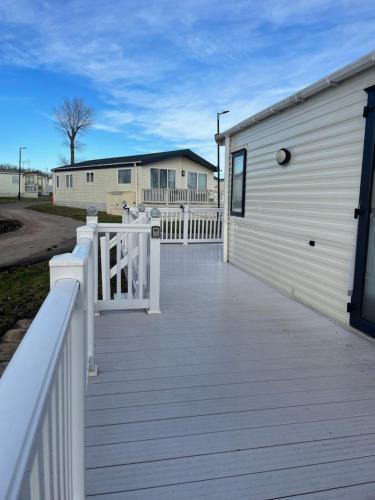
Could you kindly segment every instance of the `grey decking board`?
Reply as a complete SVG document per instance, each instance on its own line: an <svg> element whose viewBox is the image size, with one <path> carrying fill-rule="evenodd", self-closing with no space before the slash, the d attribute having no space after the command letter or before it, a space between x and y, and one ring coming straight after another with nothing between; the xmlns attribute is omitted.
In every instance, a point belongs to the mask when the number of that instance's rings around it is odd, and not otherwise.
<svg viewBox="0 0 375 500"><path fill-rule="evenodd" d="M174 403L131 406L120 407L114 396L113 399L113 408L109 405L105 408L89 410L86 413L87 425L109 424L111 423L152 420L176 418L188 416L193 416L244 411L258 411L264 409L304 406L308 404L324 404L332 402L355 401L366 399L375 399L375 386L363 388L359 387L353 388L332 389L304 392L303 391L279 394L274 393L263 395L204 399L195 401L185 401Z"/></svg>
<svg viewBox="0 0 375 500"><path fill-rule="evenodd" d="M354 373L367 373L375 370L373 363L342 364L336 365L298 365L286 368L269 368L261 370L251 370L245 366L241 369L240 365L236 371L236 366L220 367L206 367L198 365L180 367L178 371L172 368L162 369L124 370L105 372L99 373L95 380L90 380L89 391L95 391L97 386L111 384L114 382L126 382L130 384L146 384L151 382L149 387L153 387L157 384L164 384L168 386L174 383L179 386L180 381L188 381L192 385L202 381L219 380L226 380L245 379L254 381L279 380L307 378Z"/></svg>
<svg viewBox="0 0 375 500"><path fill-rule="evenodd" d="M301 371L298 376L285 379L251 380L247 377L243 379L229 378L225 383L225 378L217 380L212 379L208 380L188 381L180 381L180 385L174 379L168 384L164 383L152 384L150 380L145 383L117 382L110 384L92 385L88 395L88 401L101 402L108 396L117 395L121 405L122 397L127 399L130 404L133 400L131 395L136 394L136 404L151 404L165 402L175 402L180 399L187 400L193 400L204 397L219 397L256 394L291 392L296 392L302 390L312 390L334 388L374 385L375 381L375 371L370 371L363 373L353 373L349 372L332 375L304 377Z"/></svg>
<svg viewBox="0 0 375 500"><path fill-rule="evenodd" d="M375 463L372 457L325 464L319 464L306 467L280 470L257 474L229 477L214 480L180 484L150 489L143 489L135 491L115 493L104 496L99 495L97 499L116 500L144 500L148 499L157 500L189 500L199 498L222 500L234 499L239 500L247 499L252 500L267 500L317 491L324 491L336 487L351 487L357 484L373 482L375 474ZM353 500L370 499L367 497L361 497L353 496Z"/></svg>
<svg viewBox="0 0 375 500"><path fill-rule="evenodd" d="M208 454L170 460L165 460L92 469L87 470L88 481L92 488L87 493L93 492L98 489L100 493L128 490L194 481L201 481L217 479L230 476L249 474L258 474L282 469L301 468L319 463L326 464L371 456L375 462L374 448L375 444L375 435L335 439L328 441L320 441L262 448L234 452L212 453L207 449Z"/></svg>
<svg viewBox="0 0 375 500"><path fill-rule="evenodd" d="M90 385L87 401L87 466L100 468L88 469L87 490L95 494L117 492L102 498L166 499L205 498L216 500L227 498L272 498L283 495L293 495L372 481L374 476L373 463L360 458L341 462L343 456L375 455L374 435L361 436L361 427L368 432L375 417L374 345L253 279L241 271L218 261L218 250L213 244L188 247L163 247L162 288L162 315L149 317L143 313L109 313L97 318L96 357L101 373ZM240 474L259 463L259 457L271 467L285 466L285 460L296 460L286 470ZM191 454L186 473L179 472L181 448ZM235 477L211 478L213 472L226 476L229 467ZM310 464L314 457L326 461L323 466ZM290 445L298 436L308 443ZM230 457L224 466L218 456ZM111 466L120 462L127 464L133 461L135 465ZM269 450L270 455L256 455L262 450ZM244 447L244 442L249 449L243 452L233 451ZM180 484L172 487L174 474ZM134 487L139 491L124 492ZM287 452L294 446L297 452Z"/></svg>
<svg viewBox="0 0 375 500"><path fill-rule="evenodd" d="M296 496L288 496L287 498L291 500L361 500L373 500L375 497L375 480L364 484L352 486L334 487L331 489L313 493L308 493Z"/></svg>
<svg viewBox="0 0 375 500"><path fill-rule="evenodd" d="M352 419L341 420L338 426L338 421L307 423L265 428L235 430L157 439L145 440L124 443L87 447L87 468L95 468L113 465L171 459L189 456L202 455L206 453L220 453L267 447L327 440L366 435L370 437L375 436L374 415Z"/></svg>
<svg viewBox="0 0 375 500"><path fill-rule="evenodd" d="M258 411L259 412L243 412L192 417L186 417L178 419L140 422L89 427L86 429L87 445L102 444L141 440L166 438L172 436L181 436L248 428L262 429L266 432L268 428L305 423L339 421L335 423L340 426L340 420L344 419L369 417L375 419L374 400L365 400L352 403L332 403L325 405L315 405Z"/></svg>

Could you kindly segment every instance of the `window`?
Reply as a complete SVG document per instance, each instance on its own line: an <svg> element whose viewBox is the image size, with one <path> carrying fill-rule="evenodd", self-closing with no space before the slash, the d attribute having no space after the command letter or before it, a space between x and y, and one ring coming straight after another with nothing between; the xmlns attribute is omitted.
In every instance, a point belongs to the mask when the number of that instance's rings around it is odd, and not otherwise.
<svg viewBox="0 0 375 500"><path fill-rule="evenodd" d="M59 188L59 177L57 174L56 179L56 187Z"/></svg>
<svg viewBox="0 0 375 500"><path fill-rule="evenodd" d="M188 187L189 189L198 190L207 190L207 174L203 173L192 172L188 172Z"/></svg>
<svg viewBox="0 0 375 500"><path fill-rule="evenodd" d="M231 202L231 215L243 217L245 209L245 190L246 168L246 150L245 149L232 153L232 179Z"/></svg>
<svg viewBox="0 0 375 500"><path fill-rule="evenodd" d="M125 169L123 170L118 170L118 183L121 184L131 184L131 170L129 169Z"/></svg>
<svg viewBox="0 0 375 500"><path fill-rule="evenodd" d="M73 188L73 174L67 174L66 177L66 188Z"/></svg>
<svg viewBox="0 0 375 500"><path fill-rule="evenodd" d="M161 169L151 168L151 188L161 189L170 188L175 188L176 184L176 171L174 170Z"/></svg>
<svg viewBox="0 0 375 500"><path fill-rule="evenodd" d="M12 175L12 184L17 184L19 183L19 179L18 175Z"/></svg>
<svg viewBox="0 0 375 500"><path fill-rule="evenodd" d="M94 173L92 172L87 172L86 175L86 182L89 183L91 182L92 184L94 181Z"/></svg>

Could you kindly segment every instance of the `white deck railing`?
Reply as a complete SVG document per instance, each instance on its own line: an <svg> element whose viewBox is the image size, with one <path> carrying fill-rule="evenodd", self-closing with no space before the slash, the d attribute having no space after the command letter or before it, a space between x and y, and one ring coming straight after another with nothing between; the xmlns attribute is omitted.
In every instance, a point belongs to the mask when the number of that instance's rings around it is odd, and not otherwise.
<svg viewBox="0 0 375 500"><path fill-rule="evenodd" d="M117 259L115 272L116 278L127 266L127 275L132 297L115 296L116 308L129 308L129 302L136 306L134 292L141 296L147 289L147 299L142 304L152 312L159 312L160 239L150 237L152 224L158 227L159 219L152 219L146 224L97 224L97 217L88 217L86 226L77 229L77 244L72 252L54 257L50 262L51 290L0 380L0 500L32 499L66 499L83 500L85 496L84 473L84 405L87 377L96 373L94 361L94 312L99 308L98 291L99 264L98 233L104 233L106 241L115 241ZM140 263L143 258L148 265L149 284L145 288ZM140 234L148 238L147 252L141 253ZM127 263L124 267L118 259L127 259ZM109 293L108 302L115 298ZM133 240L137 241L138 253L136 257L136 245ZM138 265L133 264L137 258ZM133 278L128 277L133 272Z"/></svg>
<svg viewBox="0 0 375 500"><path fill-rule="evenodd" d="M25 193L38 193L38 186L33 184L25 184Z"/></svg>
<svg viewBox="0 0 375 500"><path fill-rule="evenodd" d="M222 241L223 237L223 209L213 208L194 208L185 206L181 208L174 208L168 207L160 208L160 217L161 243L180 243L184 244L195 243L217 243ZM150 213L150 209L146 209L146 213Z"/></svg>
<svg viewBox="0 0 375 500"><path fill-rule="evenodd" d="M162 189L150 188L148 189L143 189L143 203L168 205L195 204L209 205L215 203L215 196L210 190L200 190L184 189L170 188Z"/></svg>

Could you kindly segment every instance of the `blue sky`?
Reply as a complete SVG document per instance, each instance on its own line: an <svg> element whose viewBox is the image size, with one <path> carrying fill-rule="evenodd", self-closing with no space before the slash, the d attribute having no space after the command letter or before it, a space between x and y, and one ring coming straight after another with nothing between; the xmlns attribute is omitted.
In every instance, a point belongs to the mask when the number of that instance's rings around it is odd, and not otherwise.
<svg viewBox="0 0 375 500"><path fill-rule="evenodd" d="M288 0L189 0L183 1L173 0L73 0L0 0L0 162L17 163L19 145L26 146L24 158L30 162L24 165L42 169L56 167L60 155L68 156L68 151L52 122L53 109L66 97L81 97L95 109L96 125L82 140L86 147L78 152L77 160L157 151L189 147L209 160L215 161L214 135L216 111L228 108L231 112L222 118L222 129L226 128L375 48L375 9L372 1Z"/></svg>

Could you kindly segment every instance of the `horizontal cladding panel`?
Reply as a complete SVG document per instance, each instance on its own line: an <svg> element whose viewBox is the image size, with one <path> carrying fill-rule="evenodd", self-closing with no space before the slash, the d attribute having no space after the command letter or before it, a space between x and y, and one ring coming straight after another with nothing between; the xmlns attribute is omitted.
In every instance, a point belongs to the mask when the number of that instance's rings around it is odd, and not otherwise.
<svg viewBox="0 0 375 500"><path fill-rule="evenodd" d="M310 240L298 238L298 236L272 232L268 232L260 228L253 228L247 227L236 234L239 238L235 239L233 233L229 234L237 246L246 245L250 243L262 245L276 249L281 255L285 253L289 255L292 248L294 254L304 259L307 257L312 261L317 261L331 269L339 266L343 270L347 268L347 260L350 259L352 252L352 246L336 245L331 242L321 242L314 240L317 245L313 247L308 244ZM238 227L232 228L232 231L239 231Z"/></svg>
<svg viewBox="0 0 375 500"><path fill-rule="evenodd" d="M357 221L353 217L354 210L358 205L365 123L362 112L367 100L365 89L375 82L375 70L371 69L347 81L336 88L331 88L306 101L239 132L231 137L231 151L247 148L247 162L245 208L245 218L230 217L228 253L230 262L277 287L313 308L346 324L349 318L346 312L347 295L351 278ZM286 167L276 165L275 154L282 146L291 150L291 159ZM315 241L315 246L308 245L310 240Z"/></svg>
<svg viewBox="0 0 375 500"><path fill-rule="evenodd" d="M347 323L346 303L341 298L347 294L345 285L340 287L333 281L330 286L321 283L317 284L316 274L312 273L306 273L305 266L296 266L294 262L289 264L284 261L275 264L275 258L265 256L263 252L254 252L248 249L245 255L243 253L234 251L230 247L231 262L240 268L269 283L307 305L343 323Z"/></svg>
<svg viewBox="0 0 375 500"><path fill-rule="evenodd" d="M319 110L319 113L313 113L305 112L297 117L289 116L287 120L282 119L289 113L288 110L279 114L280 119L272 115L269 119L270 123L267 129L263 129L262 133L257 129L258 125L250 128L249 133L254 127L254 134L248 135L242 134L242 138L234 136L234 144L255 141L260 148L263 144L274 143L281 140L288 140L297 137L303 138L308 131L316 133L325 129L330 129L333 131L338 126L346 126L351 127L357 120L362 118L363 107L366 102L366 95L363 91L363 95L354 102L349 103L343 102L337 107L331 109L322 106ZM291 133L293 129L296 133Z"/></svg>
<svg viewBox="0 0 375 500"><path fill-rule="evenodd" d="M332 87L310 98L304 103L297 104L296 106L283 111L251 127L246 128L232 136L232 148L235 149L252 140L256 141L263 138L269 133L271 137L278 130L285 130L289 137L292 128L299 127L299 124L303 124L307 131L314 128L308 125L309 119L318 117L328 113L335 113L342 108L346 108L352 105L357 105L354 115L359 117L361 113L361 107L366 104L367 98L364 89L374 84L375 78L375 69L371 69L355 77L348 80L336 88Z"/></svg>
<svg viewBox="0 0 375 500"><path fill-rule="evenodd" d="M333 293L337 294L338 290L346 290L348 277L343 272L343 266L345 259L340 262L325 258L324 251L307 245L305 250L301 248L291 253L286 253L281 245L275 245L268 242L247 240L244 235L243 242L237 243L229 248L232 260L246 255L255 254L267 261L267 268L274 267L277 272L280 268L285 269L289 266L291 272L296 272L303 269L303 276L297 277L310 283L311 281L316 282L316 278L317 273L322 273L318 282L333 288ZM315 286L319 286L315 282Z"/></svg>
<svg viewBox="0 0 375 500"><path fill-rule="evenodd" d="M298 133L288 138L288 145L295 147L304 152L314 150L317 145L326 148L351 145L352 146L357 145L357 141L361 139L364 129L362 117L356 117L343 123L338 123L334 126L322 128L316 130L304 129L302 133ZM269 141L265 144L260 144L255 138L251 137L246 144L250 144L252 157L256 159L258 155L262 155L265 149L273 149L279 144L280 140L275 140L274 136L270 136Z"/></svg>

